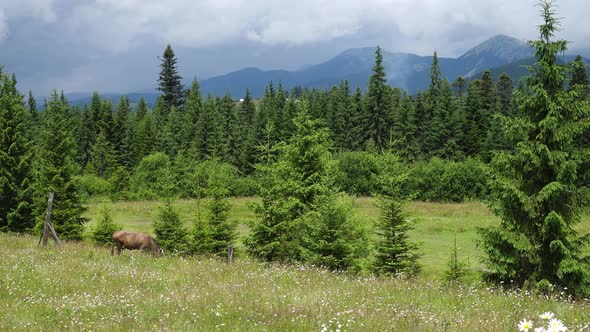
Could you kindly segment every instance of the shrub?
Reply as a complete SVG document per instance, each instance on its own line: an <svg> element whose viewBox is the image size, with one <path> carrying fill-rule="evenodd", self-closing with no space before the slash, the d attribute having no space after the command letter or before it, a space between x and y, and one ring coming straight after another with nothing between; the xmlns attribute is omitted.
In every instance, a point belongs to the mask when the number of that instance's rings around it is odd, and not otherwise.
<svg viewBox="0 0 590 332"><path fill-rule="evenodd" d="M460 202L471 199L485 199L488 194L488 186L489 170L487 165L480 161L475 159L467 159L461 162L445 161L438 158L433 158L426 162L420 162L411 166L410 181L410 186L417 194L417 199L428 201L443 201Z"/></svg>
<svg viewBox="0 0 590 332"><path fill-rule="evenodd" d="M382 172L376 154L362 151L341 152L336 158L338 162L338 172L336 176L336 184L344 191L351 195L367 196L376 191L376 186L373 175Z"/></svg>
<svg viewBox="0 0 590 332"><path fill-rule="evenodd" d="M87 200L91 197L102 196L108 196L111 191L111 184L105 179L95 175L89 174L85 174L78 177L77 181L79 185L79 189L80 195L83 200Z"/></svg>
<svg viewBox="0 0 590 332"><path fill-rule="evenodd" d="M178 191L176 182L169 157L163 153L154 153L143 158L135 169L130 180L130 190L134 198L143 199L169 199L177 195Z"/></svg>

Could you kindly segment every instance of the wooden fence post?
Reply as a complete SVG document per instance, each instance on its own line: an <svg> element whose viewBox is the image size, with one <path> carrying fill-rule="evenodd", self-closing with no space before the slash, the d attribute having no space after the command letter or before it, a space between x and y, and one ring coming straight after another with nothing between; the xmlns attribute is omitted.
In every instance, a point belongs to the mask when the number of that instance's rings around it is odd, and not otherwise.
<svg viewBox="0 0 590 332"><path fill-rule="evenodd" d="M52 208L54 196L54 192L50 192L48 199L48 206L46 212L46 220L43 229L42 235L40 241L40 243L42 239L42 245L45 246L47 245L49 234L51 233L52 237L57 245L61 245L62 243L58 237L53 226L51 222L51 218Z"/></svg>
<svg viewBox="0 0 590 332"><path fill-rule="evenodd" d="M234 247L231 245L228 246L228 247L228 263L230 264L234 263L233 262Z"/></svg>

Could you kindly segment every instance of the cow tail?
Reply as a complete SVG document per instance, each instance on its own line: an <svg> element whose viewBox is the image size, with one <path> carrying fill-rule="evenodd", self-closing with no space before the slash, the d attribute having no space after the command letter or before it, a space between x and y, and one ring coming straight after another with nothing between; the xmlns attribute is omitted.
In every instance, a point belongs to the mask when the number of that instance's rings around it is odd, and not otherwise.
<svg viewBox="0 0 590 332"><path fill-rule="evenodd" d="M111 250L111 256L115 256L114 255L115 242L113 239L113 244Z"/></svg>

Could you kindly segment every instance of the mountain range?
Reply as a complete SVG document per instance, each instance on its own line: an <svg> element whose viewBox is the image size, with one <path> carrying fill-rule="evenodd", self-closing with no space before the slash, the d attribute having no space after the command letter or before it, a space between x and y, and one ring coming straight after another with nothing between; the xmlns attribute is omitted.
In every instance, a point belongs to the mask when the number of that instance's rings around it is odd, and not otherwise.
<svg viewBox="0 0 590 332"><path fill-rule="evenodd" d="M246 68L223 75L213 77L200 81L201 90L204 95L209 94L221 96L229 92L235 98L241 98L248 87L254 98L262 97L266 85L271 81L277 85L280 81L286 90L296 87L328 89L344 80L348 80L351 87L357 86L365 90L375 62L375 47L348 49L325 62L291 71L283 70L262 70L258 68ZM534 50L523 41L509 36L497 35L476 46L457 58L438 57L442 76L452 82L459 76L467 78L479 77L484 70L490 69L495 77L504 72L509 73L515 82L527 72L524 66L533 63ZM423 56L407 53L394 53L382 50L383 62L389 84L407 91L412 94L427 89L433 56ZM134 93L126 94L134 103L143 96L150 105L157 99L158 93ZM89 102L91 93L77 93L66 95L73 104L85 104ZM116 100L121 94L106 94L101 96ZM567 54L562 60L571 61L575 56ZM186 86L190 86L190 82L185 82Z"/></svg>

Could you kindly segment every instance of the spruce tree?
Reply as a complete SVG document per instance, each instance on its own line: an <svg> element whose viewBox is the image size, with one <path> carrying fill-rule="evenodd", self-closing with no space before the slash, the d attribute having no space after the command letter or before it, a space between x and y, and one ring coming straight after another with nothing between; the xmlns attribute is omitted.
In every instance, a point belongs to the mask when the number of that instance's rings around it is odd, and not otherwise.
<svg viewBox="0 0 590 332"><path fill-rule="evenodd" d="M590 100L590 81L587 74L586 69L581 56L578 55L572 65L573 67L572 77L569 86L570 90L578 91L577 100ZM590 147L590 124L587 124L585 131L577 142L578 145L582 147ZM590 165L584 165L585 169L590 169ZM586 124L590 120L586 117ZM587 172L590 173L590 170Z"/></svg>
<svg viewBox="0 0 590 332"><path fill-rule="evenodd" d="M184 254L187 250L187 232L180 217L178 210L174 207L172 205L170 201L166 201L164 206L160 207L158 215L153 224L154 230L158 244L163 248L168 251L175 254Z"/></svg>
<svg viewBox="0 0 590 332"><path fill-rule="evenodd" d="M452 85L454 94L457 99L462 103L466 93L466 90L467 84L465 80L462 76L459 76L453 83Z"/></svg>
<svg viewBox="0 0 590 332"><path fill-rule="evenodd" d="M363 143L366 141L366 136L367 132L365 131L367 118L365 114L365 109L363 106L363 98L361 89L358 86L351 97L350 113L351 111L350 121L347 125L347 128L351 128L347 137L347 145L352 150L362 150L364 147Z"/></svg>
<svg viewBox="0 0 590 332"><path fill-rule="evenodd" d="M44 214L47 204L47 196L49 192L55 192L52 214L52 222L59 237L63 239L81 240L86 220L82 215L85 209L80 202L78 187L75 177L78 172L78 167L74 160L76 153L76 145L71 127L71 120L69 112L69 106L63 94L58 95L55 89L46 103L43 126L39 135L36 159L37 178L36 182L37 194L37 206L38 226L40 227L44 221Z"/></svg>
<svg viewBox="0 0 590 332"><path fill-rule="evenodd" d="M92 147L96 138L92 121L92 115L89 108L86 106L81 110L79 112L78 119L78 123L76 127L76 133L75 131L76 140L78 143L78 150L76 158L77 163L83 168L86 168L90 160Z"/></svg>
<svg viewBox="0 0 590 332"><path fill-rule="evenodd" d="M579 97L582 100L587 99L590 92L590 83L586 69L582 57L579 55L577 55L572 65L573 69L572 76L571 80L569 84L570 89L572 89L577 85L581 86L581 93Z"/></svg>
<svg viewBox="0 0 590 332"><path fill-rule="evenodd" d="M182 78L178 73L176 56L169 43L163 53L160 66L161 70L159 75L158 84L158 90L161 91L165 109L168 110L173 106L178 109L182 109L184 100L183 86L181 82Z"/></svg>
<svg viewBox="0 0 590 332"><path fill-rule="evenodd" d="M31 168L32 144L28 136L30 118L23 105L23 98L16 88L16 80L10 77L2 71L0 66L0 231L27 232L34 227L33 207L32 172Z"/></svg>
<svg viewBox="0 0 590 332"><path fill-rule="evenodd" d="M498 82L496 88L498 96L499 104L500 104L499 109L500 114L507 116L513 114L513 99L512 95L513 89L513 82L509 75L503 72L498 79Z"/></svg>
<svg viewBox="0 0 590 332"><path fill-rule="evenodd" d="M123 155L128 153L128 151L123 150L123 143L126 139L125 136L127 133L127 127L129 123L129 119L131 111L130 104L128 97L124 96L119 99L119 100L113 121L113 139L112 144L116 154L117 165L122 165Z"/></svg>
<svg viewBox="0 0 590 332"><path fill-rule="evenodd" d="M155 151L154 145L156 138L156 131L152 114L148 113L142 118L137 123L137 128L135 141L136 153L135 152L137 162L142 159L146 156Z"/></svg>
<svg viewBox="0 0 590 332"><path fill-rule="evenodd" d="M389 92L390 88L387 82L387 77L383 63L383 58L381 48L377 47L375 54L375 64L373 68L373 72L370 78L365 103L366 113L368 117L367 130L371 139L379 151L383 150L389 142L389 133L390 125L388 115L390 106Z"/></svg>
<svg viewBox="0 0 590 332"><path fill-rule="evenodd" d="M136 115L137 121L140 121L148 114L149 110L147 104L144 99L145 98L141 97L137 104Z"/></svg>
<svg viewBox="0 0 590 332"><path fill-rule="evenodd" d="M188 92L185 106L184 119L182 126L182 137L181 146L182 150L194 152L194 148L195 144L197 123L202 113L202 98L200 90L200 86L195 77L192 83L191 87Z"/></svg>
<svg viewBox="0 0 590 332"><path fill-rule="evenodd" d="M485 274L488 280L538 288L542 290L555 286L577 296L586 296L590 294L590 261L586 249L590 235L579 236L573 226L578 222L587 197L583 184L578 183L578 178L584 170L579 167L589 161L588 147L575 146L574 142L584 130L580 120L589 117L590 106L587 101L577 100L580 89L564 90L570 64L561 66L557 56L568 48L565 40L552 40L559 24L551 1L545 0L541 2L543 22L539 27L540 39L528 43L535 48L536 65L529 67L530 76L526 78L524 87L515 91L515 103L518 109L516 118L508 120L507 134L512 143L512 150L500 153L494 160L495 178L493 189L493 209L501 218L500 225L481 229L481 246L486 256L484 261L490 271Z"/></svg>
<svg viewBox="0 0 590 332"><path fill-rule="evenodd" d="M100 177L106 178L109 177L114 170L116 166L116 157L115 151L112 145L107 140L105 135L102 131L97 137L95 142L91 149L90 156L90 160L88 166L88 170L92 173Z"/></svg>
<svg viewBox="0 0 590 332"><path fill-rule="evenodd" d="M90 115L91 113L90 119L91 125L90 123L91 130L92 128L93 136L90 141L92 145L96 137L100 131L101 125L100 126L101 118L101 108L102 102L99 94L95 91L92 95L91 99L90 108Z"/></svg>
<svg viewBox="0 0 590 332"><path fill-rule="evenodd" d="M482 83L481 80L475 80L470 82L466 99L465 120L465 131L464 129L465 138L463 146L466 156L474 156L479 155L483 148L486 136L481 130L480 123L484 122L484 109L482 105L481 88Z"/></svg>
<svg viewBox="0 0 590 332"><path fill-rule="evenodd" d="M113 232L117 231L122 229L122 226L114 222L112 218L112 214L110 208L105 204L101 204L99 208L99 212L98 219L96 223L92 228L90 232L90 236L93 242L100 245L108 245L113 243L112 236Z"/></svg>
<svg viewBox="0 0 590 332"><path fill-rule="evenodd" d="M261 219L252 225L252 232L245 241L248 251L255 256L268 261L303 261L303 248L307 230L303 221L304 215L309 212L318 197L325 194L328 188L323 182L327 179L326 174L326 159L329 152L328 131L318 127L318 121L312 119L308 112L307 102L303 101L299 112L294 120L296 132L280 150L278 160L271 164L259 168L264 174L263 185L261 189L262 203L255 205L255 211Z"/></svg>
<svg viewBox="0 0 590 332"><path fill-rule="evenodd" d="M220 133L222 141L222 153L219 157L224 161L235 165L237 163L238 155L237 137L238 131L238 124L236 106L228 90L225 96L221 100L219 105L218 118L219 120L218 129Z"/></svg>
<svg viewBox="0 0 590 332"><path fill-rule="evenodd" d="M229 194L229 190L227 181L228 175L216 171L209 175L208 184L204 192L211 199L208 205L209 211L207 218L207 225L205 229L209 229L210 243L210 252L220 256L226 256L228 246L233 244L237 237L237 224L228 218L231 206L227 198Z"/></svg>
<svg viewBox="0 0 590 332"><path fill-rule="evenodd" d="M404 173L396 157L389 152L382 154L382 163L385 171L376 178L380 191L376 193L379 216L376 223L377 238L375 258L373 268L376 273L388 275L413 275L419 272L421 268L417 261L420 255L417 251L419 245L408 240L408 232L414 228L403 211L404 205L407 199L402 193L402 187L407 179L407 173Z"/></svg>

